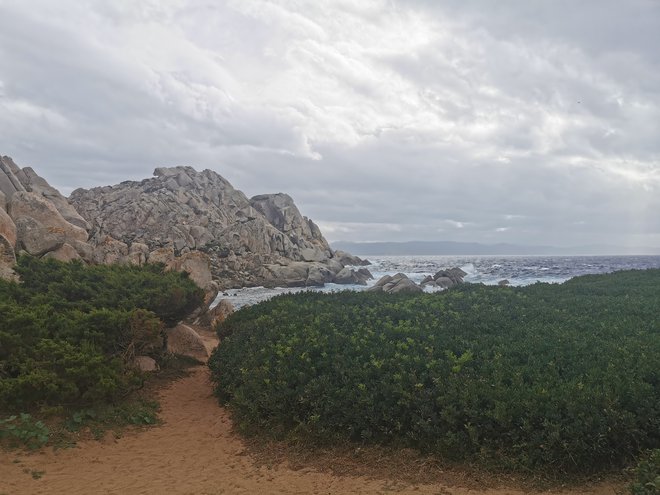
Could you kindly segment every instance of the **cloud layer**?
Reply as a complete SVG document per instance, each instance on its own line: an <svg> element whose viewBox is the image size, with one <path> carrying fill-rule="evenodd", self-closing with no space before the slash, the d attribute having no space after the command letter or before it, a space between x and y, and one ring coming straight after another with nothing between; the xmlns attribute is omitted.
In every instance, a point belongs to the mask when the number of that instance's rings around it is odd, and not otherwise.
<svg viewBox="0 0 660 495"><path fill-rule="evenodd" d="M652 0L511 2L398 0L330 1L196 0L148 1L0 0L0 152L36 169L62 191L148 177L156 166L185 164L215 170L249 194L283 191L293 196L304 213L317 220L330 240L445 240L566 245L592 243L659 246L660 242L660 5Z"/></svg>

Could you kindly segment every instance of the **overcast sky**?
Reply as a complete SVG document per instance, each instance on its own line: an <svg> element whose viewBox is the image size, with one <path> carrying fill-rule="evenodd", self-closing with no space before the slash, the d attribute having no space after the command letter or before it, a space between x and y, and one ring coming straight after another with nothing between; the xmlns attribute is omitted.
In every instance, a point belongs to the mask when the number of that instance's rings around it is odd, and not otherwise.
<svg viewBox="0 0 660 495"><path fill-rule="evenodd" d="M352 0L267 1L247 0L0 0L0 154L11 155L20 166L31 166L62 191L149 177L156 166L188 165L217 171L249 196L269 192L289 192L303 213L317 222L329 240L443 240L565 245L604 243L628 246L660 246L660 0L546 0L492 1Z"/></svg>

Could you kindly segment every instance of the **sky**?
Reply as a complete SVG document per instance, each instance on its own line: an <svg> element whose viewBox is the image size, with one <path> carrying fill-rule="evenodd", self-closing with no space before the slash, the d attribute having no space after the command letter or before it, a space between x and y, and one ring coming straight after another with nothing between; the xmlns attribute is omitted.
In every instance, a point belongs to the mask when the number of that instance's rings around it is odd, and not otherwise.
<svg viewBox="0 0 660 495"><path fill-rule="evenodd" d="M159 0L0 0L0 154L11 156L21 166L30 166L63 192L150 177L155 167L182 165L213 169L249 196L282 191L292 196L302 213L315 220L330 241L438 240L566 246L608 243L629 248L660 245L660 0L481 0Z"/></svg>

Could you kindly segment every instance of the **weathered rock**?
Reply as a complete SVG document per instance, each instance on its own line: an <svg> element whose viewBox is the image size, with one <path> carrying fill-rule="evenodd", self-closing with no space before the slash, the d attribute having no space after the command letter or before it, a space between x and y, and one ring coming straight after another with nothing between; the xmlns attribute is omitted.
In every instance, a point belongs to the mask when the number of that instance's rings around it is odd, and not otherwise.
<svg viewBox="0 0 660 495"><path fill-rule="evenodd" d="M123 263L127 262L128 250L128 246L124 243L106 234L94 247L93 261L97 264L108 264Z"/></svg>
<svg viewBox="0 0 660 495"><path fill-rule="evenodd" d="M193 329L189 325L181 324L177 326L166 330L167 346L167 350L172 353L192 357L198 359L205 359L209 356L208 351L201 336Z"/></svg>
<svg viewBox="0 0 660 495"><path fill-rule="evenodd" d="M17 235L17 247L24 250L29 254L33 256L41 256L62 246L66 240L64 235L59 229L55 229L43 225L32 217L22 216L15 219Z"/></svg>
<svg viewBox="0 0 660 495"><path fill-rule="evenodd" d="M189 251L201 250L209 254L213 276L222 281L224 287L263 284L273 285L282 280L289 285L305 285L310 267L270 268L284 259L290 262L327 263L330 271L336 272L332 251L316 225L301 214L289 196L282 194L257 196L249 200L218 174L209 170L198 172L190 167L156 168L155 178L88 190L78 189L72 193L70 200L83 217L93 224L93 229L99 236L109 235L128 244L139 242L148 245L151 252L148 261L170 263L175 255L185 254ZM315 281L316 273L310 281Z"/></svg>
<svg viewBox="0 0 660 495"><path fill-rule="evenodd" d="M149 263L162 263L167 266L173 261L175 256L174 252L174 248L170 246L171 247L164 247L156 249L150 252L147 259Z"/></svg>
<svg viewBox="0 0 660 495"><path fill-rule="evenodd" d="M62 234L67 242L78 240L83 242L87 241L88 237L87 231L80 227L74 225L65 220L52 203L38 193L23 191L18 191L13 194L9 203L8 214L16 221L20 217L26 216L36 220L53 232L58 232Z"/></svg>
<svg viewBox="0 0 660 495"><path fill-rule="evenodd" d="M16 227L13 221L10 216L6 213L4 209L0 208L0 234L5 236L5 238L13 245L11 246L16 246L17 236L17 232Z"/></svg>
<svg viewBox="0 0 660 495"><path fill-rule="evenodd" d="M3 234L0 234L0 279L9 280L16 280L17 278L13 268L17 262L13 245Z"/></svg>
<svg viewBox="0 0 660 495"><path fill-rule="evenodd" d="M455 267L448 270L441 270L436 273L433 277L437 284L438 278L449 278L455 284L459 284L463 282L463 278L468 274L460 268Z"/></svg>
<svg viewBox="0 0 660 495"><path fill-rule="evenodd" d="M272 287L280 286L291 287L296 287L305 286L307 281L310 267L308 263L302 262L292 262L286 265L274 264L263 265L269 273L265 278L264 285Z"/></svg>
<svg viewBox="0 0 660 495"><path fill-rule="evenodd" d="M85 242L79 241L74 241L71 245L74 247L76 251L83 260L87 263L94 263L94 247L90 244Z"/></svg>
<svg viewBox="0 0 660 495"><path fill-rule="evenodd" d="M127 262L134 265L140 266L144 265L147 261L149 254L149 250L146 244L134 242L129 247L129 251L127 257Z"/></svg>
<svg viewBox="0 0 660 495"><path fill-rule="evenodd" d="M510 285L510 281L506 279L504 279L499 281L498 282L498 286L506 286Z"/></svg>
<svg viewBox="0 0 660 495"><path fill-rule="evenodd" d="M353 269L348 267L344 267L340 272L335 275L334 282L340 284L350 284L367 285L367 280L374 278L368 270L363 268L358 270L357 271Z"/></svg>
<svg viewBox="0 0 660 495"><path fill-rule="evenodd" d="M387 284L391 282L393 279L393 277L389 275L384 275L386 276L381 277L373 286L366 290L370 291L374 291L378 292L383 291L383 287Z"/></svg>
<svg viewBox="0 0 660 495"><path fill-rule="evenodd" d="M320 261L333 255L329 245L320 233L318 227L309 219L301 215L293 200L289 195L281 193L254 196L250 200L251 206L265 217L267 221L278 230L284 233L301 249L308 249L307 255L310 259L304 261Z"/></svg>
<svg viewBox="0 0 660 495"><path fill-rule="evenodd" d="M371 262L365 259L361 259L360 257L352 255L351 254L341 250L334 251L334 258L338 260L342 265L355 266L366 266L371 264Z"/></svg>
<svg viewBox="0 0 660 495"><path fill-rule="evenodd" d="M412 281L404 273L399 273L393 276L386 275L377 281L375 285L368 289L370 291L380 291L388 293L416 293L423 292L423 289Z"/></svg>
<svg viewBox="0 0 660 495"><path fill-rule="evenodd" d="M6 195L3 193L5 192L0 191L0 209L4 210L6 213L7 206L7 202Z"/></svg>
<svg viewBox="0 0 660 495"><path fill-rule="evenodd" d="M66 243L65 242L62 246L55 250L47 253L42 257L45 259L55 259L59 261L65 262L69 262L74 260L78 260L82 259L74 247Z"/></svg>
<svg viewBox="0 0 660 495"><path fill-rule="evenodd" d="M420 285L424 285L429 284L434 282L434 278L430 275L427 275L420 283Z"/></svg>
<svg viewBox="0 0 660 495"><path fill-rule="evenodd" d="M423 289L416 284L405 275L403 277L397 278L396 277L390 282L383 287L383 291L389 293L418 293L423 292Z"/></svg>
<svg viewBox="0 0 660 495"><path fill-rule="evenodd" d="M87 231L90 229L89 223L83 219L65 197L61 195L59 191L51 186L46 180L41 177L30 167L26 167L16 174L26 191L34 192L42 196L52 203L66 221Z"/></svg>
<svg viewBox="0 0 660 495"><path fill-rule="evenodd" d="M335 278L335 274L330 268L323 264L319 263L312 263L309 268L307 279L305 285L308 286L323 286L325 283L330 282Z"/></svg>
<svg viewBox="0 0 660 495"><path fill-rule="evenodd" d="M168 265L169 268L178 271L184 271L188 273L191 280L192 280L201 288L206 289L212 281L212 275L210 269L210 261L208 256L204 253L198 251L194 251L173 259Z"/></svg>
<svg viewBox="0 0 660 495"><path fill-rule="evenodd" d="M200 325L206 326L214 328L220 323L225 320L228 316L234 312L234 308L231 302L226 299L221 299L217 305L200 317L199 322Z"/></svg>
<svg viewBox="0 0 660 495"><path fill-rule="evenodd" d="M449 288L457 284L451 278L447 277L438 277L435 281L436 286L443 288Z"/></svg>
<svg viewBox="0 0 660 495"><path fill-rule="evenodd" d="M18 179L15 174L21 170L16 166L11 158L6 156L4 156L0 158L0 191L5 195L6 201L10 201L14 193L18 191L25 191L25 189Z"/></svg>
<svg viewBox="0 0 660 495"><path fill-rule="evenodd" d="M157 364L155 360L148 356L136 356L133 361L133 366L137 369L143 372L153 372L159 369Z"/></svg>

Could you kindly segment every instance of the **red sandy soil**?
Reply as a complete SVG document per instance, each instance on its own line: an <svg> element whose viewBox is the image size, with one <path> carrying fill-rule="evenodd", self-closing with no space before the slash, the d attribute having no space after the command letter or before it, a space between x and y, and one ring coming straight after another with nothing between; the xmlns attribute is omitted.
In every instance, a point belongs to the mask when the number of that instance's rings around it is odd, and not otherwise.
<svg viewBox="0 0 660 495"><path fill-rule="evenodd" d="M45 494L189 494L193 495L238 494L378 494L401 493L438 495L462 495L473 494L504 495L543 494L550 495L616 495L624 492L623 484L610 482L576 488L539 491L526 488L508 488L486 483L483 487L475 479L463 481L454 473L440 474L430 481L427 477L407 477L386 469L350 469L340 472L335 469L324 469L322 462L299 463L277 453L268 463L233 431L229 414L212 395L207 369L199 366L188 376L173 383L160 392L162 425L143 430L125 432L121 439L108 435L101 441L90 440L79 443L75 448L54 451L50 448L34 453L0 451L0 495ZM32 472L41 473L41 477L34 479Z"/></svg>

